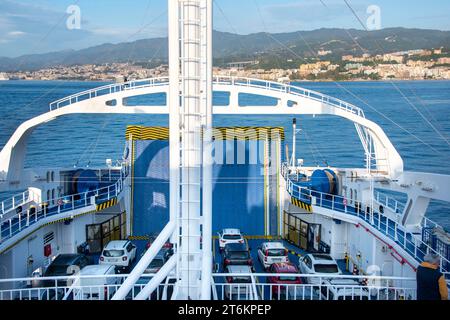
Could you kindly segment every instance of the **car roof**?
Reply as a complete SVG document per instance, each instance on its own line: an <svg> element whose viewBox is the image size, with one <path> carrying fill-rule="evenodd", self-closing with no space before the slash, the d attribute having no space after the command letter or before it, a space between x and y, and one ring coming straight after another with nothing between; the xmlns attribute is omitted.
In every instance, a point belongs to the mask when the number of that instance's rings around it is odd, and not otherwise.
<svg viewBox="0 0 450 320"><path fill-rule="evenodd" d="M120 250L125 248L125 246L130 242L127 240L115 240L109 242L104 249L109 250Z"/></svg>
<svg viewBox="0 0 450 320"><path fill-rule="evenodd" d="M269 249L283 249L285 248L283 244L280 242L264 242L262 245L267 247Z"/></svg>
<svg viewBox="0 0 450 320"><path fill-rule="evenodd" d="M90 265L86 266L80 271L80 275L96 275L107 274L111 269L115 269L115 266L113 265L101 264L99 265Z"/></svg>
<svg viewBox="0 0 450 320"><path fill-rule="evenodd" d="M52 263L52 264L59 265L64 265L74 263L81 257L85 255L75 254L59 254Z"/></svg>
<svg viewBox="0 0 450 320"><path fill-rule="evenodd" d="M229 243L225 245L225 248L229 251L248 251L246 244L242 243Z"/></svg>
<svg viewBox="0 0 450 320"><path fill-rule="evenodd" d="M252 273L250 266L246 265L231 265L227 266L228 273Z"/></svg>
<svg viewBox="0 0 450 320"><path fill-rule="evenodd" d="M275 263L272 265L276 272L279 273L298 273L298 271L297 267L293 264L289 262L285 262L281 263Z"/></svg>
<svg viewBox="0 0 450 320"><path fill-rule="evenodd" d="M222 234L232 235L236 234L240 234L240 229L234 228L226 228L222 230Z"/></svg>

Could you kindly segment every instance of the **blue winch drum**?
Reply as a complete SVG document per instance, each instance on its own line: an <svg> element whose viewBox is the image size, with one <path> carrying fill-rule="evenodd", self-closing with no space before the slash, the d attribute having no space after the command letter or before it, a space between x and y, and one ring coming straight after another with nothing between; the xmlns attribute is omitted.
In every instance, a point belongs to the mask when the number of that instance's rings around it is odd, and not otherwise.
<svg viewBox="0 0 450 320"><path fill-rule="evenodd" d="M100 184L99 180L96 173L94 171L90 170L80 170L75 173L75 174L73 178L74 188L74 193L77 194L88 193L98 189Z"/></svg>
<svg viewBox="0 0 450 320"><path fill-rule="evenodd" d="M312 190L323 193L332 194L332 195L337 194L337 182L338 180L336 174L332 170L328 169L322 170L315 170L311 176L310 182L310 186Z"/></svg>

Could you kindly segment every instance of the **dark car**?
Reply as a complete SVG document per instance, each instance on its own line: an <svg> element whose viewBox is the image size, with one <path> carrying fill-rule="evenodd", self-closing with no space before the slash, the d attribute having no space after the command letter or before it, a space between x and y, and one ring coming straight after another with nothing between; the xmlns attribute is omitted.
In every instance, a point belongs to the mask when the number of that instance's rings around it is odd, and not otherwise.
<svg viewBox="0 0 450 320"><path fill-rule="evenodd" d="M167 261L167 251L163 249L154 257L152 261L147 268L146 267L145 273L149 274L153 273L157 273L160 269Z"/></svg>
<svg viewBox="0 0 450 320"><path fill-rule="evenodd" d="M247 265L253 267L253 261L250 255L249 249L245 243L232 243L225 245L222 255L223 255L223 269L230 265Z"/></svg>
<svg viewBox="0 0 450 320"><path fill-rule="evenodd" d="M86 256L82 254L60 254L55 258L47 268L43 276L44 277L70 276L75 274L83 268L88 265L92 264L90 259ZM55 285L55 280L44 280L43 282L46 287ZM58 285L66 286L66 280L58 280Z"/></svg>
<svg viewBox="0 0 450 320"><path fill-rule="evenodd" d="M92 264L91 259L83 254L60 254L55 258L47 268L43 276L44 277L64 277L74 275L86 266ZM55 280L46 279L44 280L37 281L36 286L39 287L55 287L56 285L59 287L66 287L70 284L67 279ZM46 300L61 299L64 294L64 290L62 288L57 291L53 289L45 290L41 299Z"/></svg>

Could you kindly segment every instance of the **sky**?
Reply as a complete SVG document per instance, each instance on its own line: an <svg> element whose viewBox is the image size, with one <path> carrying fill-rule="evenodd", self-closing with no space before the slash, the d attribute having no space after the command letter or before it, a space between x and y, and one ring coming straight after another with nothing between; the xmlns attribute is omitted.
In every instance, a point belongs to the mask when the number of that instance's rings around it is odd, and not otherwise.
<svg viewBox="0 0 450 320"><path fill-rule="evenodd" d="M74 49L80 49L105 43L115 43L133 41L139 39L167 36L167 0L0 0L0 57L15 57L23 55ZM361 24L343 0L213 0L214 8L214 26L215 30L244 34L259 32L286 32L334 27L363 29ZM364 24L372 17L373 11L368 13L368 8L379 7L378 25L382 28L400 27L450 30L450 0L346 0ZM75 11L67 12L74 5L79 8L79 16Z"/></svg>

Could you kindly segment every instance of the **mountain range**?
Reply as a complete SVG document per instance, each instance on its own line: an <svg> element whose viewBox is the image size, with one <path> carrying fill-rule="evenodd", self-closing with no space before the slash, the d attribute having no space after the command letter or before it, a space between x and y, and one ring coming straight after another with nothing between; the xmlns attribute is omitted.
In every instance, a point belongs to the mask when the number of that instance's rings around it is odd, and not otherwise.
<svg viewBox="0 0 450 320"><path fill-rule="evenodd" d="M302 31L272 34L263 32L246 35L242 35L225 32L213 31L213 53L216 65L243 59L257 59L263 57L272 56L283 59L296 59L311 58L315 56L318 50L332 51L328 59L338 58L345 54L359 55L364 53L375 54L418 49L426 49L442 47L450 47L450 31L445 31L422 29L392 28L370 31L347 29L328 28L309 31ZM136 62L158 64L166 62L168 49L167 44L167 38L163 37L116 44L108 43L80 50L70 50L40 54L26 55L14 58L0 57L0 71L8 72L19 71L29 71L57 66L64 66L90 64L100 64L118 62Z"/></svg>

